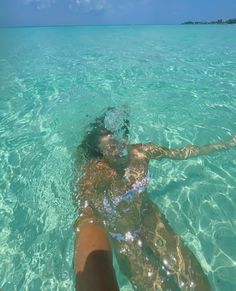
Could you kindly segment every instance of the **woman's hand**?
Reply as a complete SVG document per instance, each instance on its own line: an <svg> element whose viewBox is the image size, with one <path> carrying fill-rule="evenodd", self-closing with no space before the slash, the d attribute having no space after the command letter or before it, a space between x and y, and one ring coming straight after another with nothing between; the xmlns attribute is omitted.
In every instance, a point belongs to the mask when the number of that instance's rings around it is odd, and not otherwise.
<svg viewBox="0 0 236 291"><path fill-rule="evenodd" d="M236 146L236 135L234 135L231 141L232 143L232 147Z"/></svg>

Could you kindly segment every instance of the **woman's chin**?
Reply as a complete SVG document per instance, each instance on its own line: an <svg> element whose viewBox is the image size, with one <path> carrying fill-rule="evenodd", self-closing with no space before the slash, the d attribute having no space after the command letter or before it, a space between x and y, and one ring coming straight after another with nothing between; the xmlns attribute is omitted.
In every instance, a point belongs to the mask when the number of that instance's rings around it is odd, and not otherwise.
<svg viewBox="0 0 236 291"><path fill-rule="evenodd" d="M128 157L126 156L122 156L119 155L115 156L109 157L109 163L119 165L123 165L127 163Z"/></svg>

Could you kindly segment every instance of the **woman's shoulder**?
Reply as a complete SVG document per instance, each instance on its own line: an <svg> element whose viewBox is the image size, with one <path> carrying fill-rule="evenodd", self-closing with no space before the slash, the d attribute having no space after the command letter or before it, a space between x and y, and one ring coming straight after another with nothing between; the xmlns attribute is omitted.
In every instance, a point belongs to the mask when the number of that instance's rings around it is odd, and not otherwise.
<svg viewBox="0 0 236 291"><path fill-rule="evenodd" d="M86 172L91 171L96 168L98 167L98 166L101 162L100 160L92 159L90 160L88 160L86 164L84 166L84 171Z"/></svg>
<svg viewBox="0 0 236 291"><path fill-rule="evenodd" d="M140 144L130 144L129 147L129 151L130 153L134 158L143 160L147 158L146 154L144 150L144 146L146 145Z"/></svg>
<svg viewBox="0 0 236 291"><path fill-rule="evenodd" d="M90 175L93 174L99 175L100 174L104 174L104 172L107 172L111 170L111 169L108 164L104 161L103 160L99 160L93 159L95 160L90 160L85 164L84 169L85 173L90 174Z"/></svg>

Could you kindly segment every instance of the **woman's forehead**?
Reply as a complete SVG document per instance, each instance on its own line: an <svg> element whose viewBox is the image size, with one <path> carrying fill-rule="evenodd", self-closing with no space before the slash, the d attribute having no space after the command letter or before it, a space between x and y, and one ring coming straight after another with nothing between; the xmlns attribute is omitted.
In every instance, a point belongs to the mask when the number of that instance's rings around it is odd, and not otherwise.
<svg viewBox="0 0 236 291"><path fill-rule="evenodd" d="M100 142L106 143L115 139L114 138L111 134L107 134L109 135L102 136L100 140L102 141Z"/></svg>
<svg viewBox="0 0 236 291"><path fill-rule="evenodd" d="M101 137L100 142L105 144L109 143L113 143L117 144L125 142L124 141L124 139L122 138L117 137L112 134L107 134L109 135L104 135L106 136Z"/></svg>

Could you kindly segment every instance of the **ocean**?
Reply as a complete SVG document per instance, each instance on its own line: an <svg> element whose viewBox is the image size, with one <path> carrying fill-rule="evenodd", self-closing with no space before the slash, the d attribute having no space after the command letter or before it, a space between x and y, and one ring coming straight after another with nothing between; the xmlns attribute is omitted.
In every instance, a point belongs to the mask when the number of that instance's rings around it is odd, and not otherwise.
<svg viewBox="0 0 236 291"><path fill-rule="evenodd" d="M188 144L202 145L229 140L236 132L236 25L177 25L141 26L82 26L60 27L0 28L0 247L0 287L3 291L24 290L74 290L73 260L74 234L73 224L77 215L72 199L76 181L75 160L76 148L83 136L85 128L108 106L128 106L130 117L130 143L154 143L173 148L179 148ZM150 162L151 179L148 191L150 196L157 204L173 228L199 260L215 291L236 291L236 148L180 161L164 159ZM123 276L115 260L115 267L121 290L132 290L131 283Z"/></svg>

